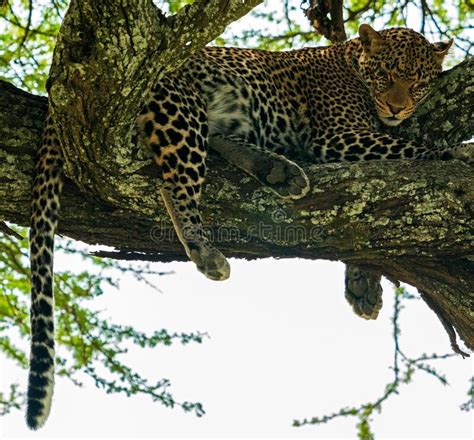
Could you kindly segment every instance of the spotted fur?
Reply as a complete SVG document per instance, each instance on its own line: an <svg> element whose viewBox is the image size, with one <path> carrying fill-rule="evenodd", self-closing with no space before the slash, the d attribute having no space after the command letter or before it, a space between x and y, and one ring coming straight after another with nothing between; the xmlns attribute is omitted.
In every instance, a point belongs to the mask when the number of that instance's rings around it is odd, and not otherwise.
<svg viewBox="0 0 474 440"><path fill-rule="evenodd" d="M223 254L212 246L203 230L199 202L206 171L206 155L210 146L283 198L298 199L309 191L309 182L304 172L292 159L302 158L316 163L405 158L452 158L454 153L441 149L434 149L378 132L379 121L394 126L410 115L427 93L431 84L441 71L441 62L451 43L434 45L412 30L400 28L378 32L362 24L359 38L330 47L278 52L243 49L208 47L192 57L176 72L162 79L146 97L144 108L136 121L162 172L163 183L161 194L179 238L188 256L207 277L216 280L227 279L231 270ZM27 423L33 430L43 425L49 413L54 380L53 263L53 246L61 186L62 158L53 122L48 120L39 156L34 186L31 223L32 305L31 311L32 337L27 413ZM361 278L361 271L349 271L346 280L348 300L363 317L374 318L381 304L379 277L372 280L373 291L369 291Z"/></svg>
<svg viewBox="0 0 474 440"><path fill-rule="evenodd" d="M42 145L39 150L32 195L30 236L31 302L30 312L31 332L30 367L28 383L26 422L31 429L37 429L44 424L50 412L54 383L54 359L55 355L54 326L53 265L54 236L56 231L60 204L59 196L62 188L61 176L63 163L58 136L48 116L43 136Z"/></svg>

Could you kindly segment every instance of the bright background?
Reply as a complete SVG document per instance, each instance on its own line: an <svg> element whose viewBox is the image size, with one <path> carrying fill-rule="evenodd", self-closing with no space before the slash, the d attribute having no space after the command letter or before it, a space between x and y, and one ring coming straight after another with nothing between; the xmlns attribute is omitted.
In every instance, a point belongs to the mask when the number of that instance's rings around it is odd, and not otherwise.
<svg viewBox="0 0 474 440"><path fill-rule="evenodd" d="M176 399L202 402L207 413L201 418L154 404L146 397L125 397L105 394L86 381L84 389L74 387L69 381L58 379L52 413L45 427L34 434L26 429L22 412L16 411L0 420L2 438L145 437L278 437L356 438L355 419L338 419L326 425L292 428L292 420L321 415L377 398L392 377L393 342L391 333L392 287L385 283L384 306L377 321L366 321L355 316L343 297L343 264L320 261L266 259L252 262L231 260L233 273L231 279L220 283L207 280L189 263L156 264L158 269L175 270L175 274L161 277L156 280L163 293L158 293L126 276L121 283L120 291L113 290L94 301L94 305L113 321L135 326L139 330L151 332L162 327L178 331L207 331L211 337L204 343L130 351L127 355L134 367L149 378L168 378L172 381L171 391ZM456 357L436 362L452 384L445 388L433 377L419 373L412 384L402 388L402 393L388 400L372 425L377 438L472 438L471 416L458 408L465 401L469 378L472 373L472 361ZM401 344L407 355L450 351L448 338L437 318L422 301L410 300L401 317ZM26 387L26 372L1 359L3 387L15 381ZM57 260L57 269L73 268L80 260L72 255Z"/></svg>

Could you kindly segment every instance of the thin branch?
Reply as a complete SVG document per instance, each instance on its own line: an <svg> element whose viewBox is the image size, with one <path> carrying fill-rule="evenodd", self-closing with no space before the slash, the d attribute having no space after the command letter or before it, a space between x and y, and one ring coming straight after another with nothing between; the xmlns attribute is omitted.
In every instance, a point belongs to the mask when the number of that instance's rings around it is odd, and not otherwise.
<svg viewBox="0 0 474 440"><path fill-rule="evenodd" d="M290 31L292 30L293 26L292 20L291 20L289 12L289 0L285 0L284 3L284 15L289 32Z"/></svg>
<svg viewBox="0 0 474 440"><path fill-rule="evenodd" d="M13 229L10 228L5 222L1 221L0 222L0 231L6 234L7 235L14 237L20 240L23 240L24 237Z"/></svg>
<svg viewBox="0 0 474 440"><path fill-rule="evenodd" d="M343 10L343 0L310 0L308 8L304 11L312 26L322 35L333 43L345 41L347 38L344 27Z"/></svg>
<svg viewBox="0 0 474 440"><path fill-rule="evenodd" d="M356 9L353 10L349 8L345 8L347 13L347 18L345 22L350 22L360 18L361 15L365 12L372 8L374 1L375 0L368 0L366 4L362 5L360 8Z"/></svg>
<svg viewBox="0 0 474 440"><path fill-rule="evenodd" d="M214 38L220 35L224 30L229 21L229 17L240 18L264 1L262 0L198 0L191 4L188 4L182 8L174 15L168 18L169 26L186 46L187 52L191 53L196 50L196 47L201 47L208 42L208 35L203 34L201 30L210 28L212 24L212 37Z"/></svg>
<svg viewBox="0 0 474 440"><path fill-rule="evenodd" d="M471 356L469 354L461 350L456 340L456 333L451 322L447 316L445 312L438 304L434 302L432 298L424 292L420 291L420 294L429 307L431 308L438 318L443 326L449 337L450 342L452 348L455 353L460 354L463 358Z"/></svg>
<svg viewBox="0 0 474 440"><path fill-rule="evenodd" d="M8 396L5 396L4 393L0 392L0 417L6 415L11 412L12 409L19 409L23 406L25 399L25 393L18 392L17 389L19 388L18 384L10 384L10 390Z"/></svg>
<svg viewBox="0 0 474 440"><path fill-rule="evenodd" d="M21 50L26 42L28 38L31 29L31 25L33 9L33 0L29 0L29 5L27 21L26 26L22 29L24 29L24 33L20 42L17 48L17 52Z"/></svg>
<svg viewBox="0 0 474 440"><path fill-rule="evenodd" d="M380 412L383 404L390 397L399 393L400 386L411 382L415 370L422 371L437 378L443 385L447 384L446 378L437 372L435 368L425 362L433 360L445 359L455 355L453 354L434 355L428 356L423 354L417 358L409 358L402 352L399 338L400 334L399 320L401 312L403 308L403 301L414 298L403 288L396 288L394 291L394 303L392 321L393 330L392 332L394 345L393 362L391 367L394 372L394 377L393 381L387 384L384 391L381 396L374 401L361 404L356 407L348 407L342 408L338 411L328 415L293 421L293 426L298 427L326 423L334 419L342 417L358 417L359 421L358 426L359 431L358 438L368 438L362 434L370 431L370 418L376 410ZM400 370L400 359L403 364L403 371Z"/></svg>

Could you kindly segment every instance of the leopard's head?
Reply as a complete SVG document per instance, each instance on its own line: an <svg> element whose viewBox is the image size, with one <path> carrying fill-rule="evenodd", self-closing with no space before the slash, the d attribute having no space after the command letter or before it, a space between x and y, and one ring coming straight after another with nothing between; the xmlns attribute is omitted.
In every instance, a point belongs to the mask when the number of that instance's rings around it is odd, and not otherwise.
<svg viewBox="0 0 474 440"><path fill-rule="evenodd" d="M359 61L359 70L371 93L379 117L386 125L395 126L399 124L413 113L417 105L427 94L435 79L441 73L443 60L454 40L433 44L428 41L420 34L410 29L402 28L394 28L377 32L368 25L364 24L359 27L359 33L362 49Z"/></svg>

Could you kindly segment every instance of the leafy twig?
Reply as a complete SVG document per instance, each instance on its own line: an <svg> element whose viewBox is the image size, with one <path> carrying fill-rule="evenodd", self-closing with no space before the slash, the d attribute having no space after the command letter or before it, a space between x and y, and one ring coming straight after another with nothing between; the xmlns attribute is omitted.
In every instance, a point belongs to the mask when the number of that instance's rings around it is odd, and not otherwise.
<svg viewBox="0 0 474 440"><path fill-rule="evenodd" d="M414 297L402 287L395 289L394 295L395 299L392 319L394 347L393 360L391 368L394 372L394 377L392 381L386 385L383 394L378 398L371 402L364 403L357 406L341 408L336 412L327 415L300 420L293 420L293 426L298 427L306 425L313 425L325 423L340 417L358 417L358 422L356 426L358 431L358 438L366 440L374 438L371 429L371 418L375 411L381 412L383 403L390 397L399 393L401 385L410 383L416 371L422 371L436 378L444 385L448 384L445 376L438 372L429 362L435 360L448 358L457 355L452 353L440 355L435 354L429 355L423 354L415 358L411 358L405 355L400 346L400 331L399 322L400 314L403 308L403 301L408 300ZM471 403L467 402L462 405L461 409L466 410ZM469 394L472 399L473 393L472 386Z"/></svg>

